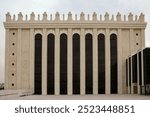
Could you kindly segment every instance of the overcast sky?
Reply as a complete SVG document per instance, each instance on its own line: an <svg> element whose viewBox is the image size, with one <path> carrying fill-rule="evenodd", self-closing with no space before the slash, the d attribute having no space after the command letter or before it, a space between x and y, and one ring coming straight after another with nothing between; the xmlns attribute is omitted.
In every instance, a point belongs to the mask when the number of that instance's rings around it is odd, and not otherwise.
<svg viewBox="0 0 150 117"><path fill-rule="evenodd" d="M58 11L62 14L62 13L66 14L70 11L75 14L76 13L78 14L83 11L84 12L87 14L92 14L94 11L98 13L96 14L105 14L105 12L107 12L111 14L115 14L116 16L117 12L120 12L122 14L128 15L129 12L131 12L135 15L140 15L140 14L142 11L145 15L146 22L148 23L146 30L145 36L146 42L146 46L150 46L150 35L149 37L150 29L150 24L149 26L150 20L150 0L1 0L0 7L0 82L4 82L4 65L5 41L5 30L3 24L3 23L5 20L5 15L8 11L9 12L12 14L16 14L16 15L20 12L22 12L24 14L31 14L29 13L34 12L37 14L41 14L46 11L49 14L53 14Z"/></svg>

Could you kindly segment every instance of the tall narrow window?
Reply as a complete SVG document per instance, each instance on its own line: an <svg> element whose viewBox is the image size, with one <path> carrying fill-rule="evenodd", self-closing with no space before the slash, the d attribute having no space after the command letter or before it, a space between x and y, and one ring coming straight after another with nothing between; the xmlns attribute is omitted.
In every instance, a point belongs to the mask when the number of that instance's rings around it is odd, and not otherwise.
<svg viewBox="0 0 150 117"><path fill-rule="evenodd" d="M128 59L126 59L126 85L128 88Z"/></svg>
<svg viewBox="0 0 150 117"><path fill-rule="evenodd" d="M98 37L98 94L105 94L105 38L104 34L99 34Z"/></svg>
<svg viewBox="0 0 150 117"><path fill-rule="evenodd" d="M37 94L41 94L42 92L42 88L41 90L42 86L42 35L40 34L36 34L35 37L35 49L34 64L34 93Z"/></svg>
<svg viewBox="0 0 150 117"><path fill-rule="evenodd" d="M137 55L136 53L133 57L132 55L132 83L137 83Z"/></svg>
<svg viewBox="0 0 150 117"><path fill-rule="evenodd" d="M139 52L139 57L138 55L139 59L139 85L142 85L142 71L140 70L142 70L141 66L142 68L141 61L141 52Z"/></svg>
<svg viewBox="0 0 150 117"><path fill-rule="evenodd" d="M67 35L65 34L61 34L60 37L60 94L67 94Z"/></svg>
<svg viewBox="0 0 150 117"><path fill-rule="evenodd" d="M132 56L132 83L137 83L137 54L136 54ZM136 94L137 94L137 86L133 86L133 93Z"/></svg>
<svg viewBox="0 0 150 117"><path fill-rule="evenodd" d="M73 37L73 94L80 94L80 35L78 34L74 34Z"/></svg>
<svg viewBox="0 0 150 117"><path fill-rule="evenodd" d="M92 38L93 38L91 34L87 33L89 34L86 34L85 39L85 49L86 53L85 51L86 66L86 94L93 94L93 54L92 47L93 49L92 44Z"/></svg>
<svg viewBox="0 0 150 117"><path fill-rule="evenodd" d="M131 68L131 56L129 59L129 86L131 86L131 71L132 73Z"/></svg>
<svg viewBox="0 0 150 117"><path fill-rule="evenodd" d="M111 72L111 94L117 94L118 90L118 83L117 78L118 74L117 76L118 73L117 68L117 35L115 34L111 34L110 37L110 58Z"/></svg>
<svg viewBox="0 0 150 117"><path fill-rule="evenodd" d="M144 81L144 85L149 84L150 84L150 72L149 74L150 68L150 49L148 48L147 48L143 50L143 67L144 71L143 69Z"/></svg>
<svg viewBox="0 0 150 117"><path fill-rule="evenodd" d="M47 37L48 41L47 42L47 94L54 94L54 52L55 38L54 34L49 34Z"/></svg>

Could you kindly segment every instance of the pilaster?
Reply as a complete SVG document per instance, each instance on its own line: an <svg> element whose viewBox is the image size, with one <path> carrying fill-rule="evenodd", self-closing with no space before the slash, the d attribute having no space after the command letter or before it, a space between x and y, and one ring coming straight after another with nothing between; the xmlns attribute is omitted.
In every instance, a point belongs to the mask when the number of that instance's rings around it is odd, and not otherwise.
<svg viewBox="0 0 150 117"><path fill-rule="evenodd" d="M60 38L59 29L55 29L55 38L56 36L55 41L55 95L59 95L60 93L60 85L59 87L60 83Z"/></svg>
<svg viewBox="0 0 150 117"><path fill-rule="evenodd" d="M46 30L44 27L43 31L42 46L42 95L46 95L47 93L47 39Z"/></svg>
<svg viewBox="0 0 150 117"><path fill-rule="evenodd" d="M80 42L81 40L80 45L80 58L81 56L80 61L80 69L81 67L80 72L80 80L81 80L80 84L81 90L80 88L81 94L81 95L85 95L85 36L84 32L85 34L84 29L81 29L81 38Z"/></svg>
<svg viewBox="0 0 150 117"><path fill-rule="evenodd" d="M123 92L123 88L126 83L122 81L124 81L126 80L123 80L122 69L122 39L121 41L122 37L122 33L121 35L122 31L121 29L118 29L118 33L117 44L117 57L118 65L117 63L118 68L117 66L118 72L118 79L117 77L118 81L118 94L122 94Z"/></svg>
<svg viewBox="0 0 150 117"><path fill-rule="evenodd" d="M105 93L108 94L110 94L110 74L111 76L110 71L110 40L109 29L106 29L106 33L104 34L106 34L105 45L105 51L106 49L105 54L106 52L105 57L105 62L106 60L105 67L105 73L106 73L105 77L106 81L105 79L105 84L106 88L104 89L106 89Z"/></svg>
<svg viewBox="0 0 150 117"><path fill-rule="evenodd" d="M93 94L96 94L94 95L98 94L98 42L97 39L98 41L97 36L97 29L93 29Z"/></svg>
<svg viewBox="0 0 150 117"><path fill-rule="evenodd" d="M34 92L34 46L35 48L34 39L34 29L30 29L30 89L33 94Z"/></svg>
<svg viewBox="0 0 150 117"><path fill-rule="evenodd" d="M68 72L67 70L67 76L68 80L66 81L68 81L67 85L68 83L68 89L67 87L68 91L68 95L72 95L72 86L73 88L72 82L73 78L72 80L72 66L73 68L72 63L72 51L73 53L72 48L72 29L68 29L68 42L67 47L68 45L67 50L68 51L67 54L68 54L67 57L68 57L67 60L67 64L68 68L67 66L68 70L67 68Z"/></svg>

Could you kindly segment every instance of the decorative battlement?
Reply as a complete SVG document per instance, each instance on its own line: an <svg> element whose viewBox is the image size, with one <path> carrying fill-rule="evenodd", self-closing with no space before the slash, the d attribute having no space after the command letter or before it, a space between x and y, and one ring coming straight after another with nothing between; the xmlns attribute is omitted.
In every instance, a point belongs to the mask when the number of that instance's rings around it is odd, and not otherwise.
<svg viewBox="0 0 150 117"><path fill-rule="evenodd" d="M144 23L145 21L145 17L143 13L140 14L140 16L135 15L134 17L132 13L131 14L130 12L128 16L125 15L123 16L118 12L115 19L114 15L111 16L106 12L104 16L101 15L97 16L99 15L95 12L91 15L85 15L82 11L79 18L77 15L76 13L74 16L73 16L71 12L69 12L67 18L63 13L61 16L59 12L58 12L53 16L51 13L49 18L48 15L46 12L44 12L42 18L38 13L37 18L34 12L33 11L30 15L30 17L27 15L23 16L23 14L21 12L19 13L17 18L16 19L16 15L11 16L9 12L6 15L6 23L9 22L33 22L38 21L42 22L57 21L55 22L60 21L91 21L96 22L100 21L107 22L139 22Z"/></svg>

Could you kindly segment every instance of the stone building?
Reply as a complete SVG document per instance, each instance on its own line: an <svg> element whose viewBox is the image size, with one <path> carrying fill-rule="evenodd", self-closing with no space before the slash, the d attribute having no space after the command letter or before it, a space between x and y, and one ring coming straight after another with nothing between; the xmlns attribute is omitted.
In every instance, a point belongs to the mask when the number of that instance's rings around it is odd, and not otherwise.
<svg viewBox="0 0 150 117"><path fill-rule="evenodd" d="M135 53L134 53L126 59L126 84L128 88L128 93L141 94L145 94L150 95L150 71L149 73L150 69L150 48L144 48L139 51Z"/></svg>
<svg viewBox="0 0 150 117"><path fill-rule="evenodd" d="M55 16L49 15L45 12L42 17L33 13L29 16L19 13L16 19L14 14L12 17L9 12L6 15L6 20L4 24L6 31L6 42L5 85L5 89L25 89L30 91L35 94L41 94L45 95L49 94L56 95L60 95L64 94L71 95L77 94L81 95L92 94L124 94L128 92L128 89L126 85L126 59L132 54L145 47L145 31L146 23L144 19L144 16L141 12L140 16L134 16L130 12L128 16L119 14L110 16L107 12L104 16L96 14L95 12L91 15L86 15L82 12L79 16L75 15L70 12L66 15L62 15L57 12Z"/></svg>

